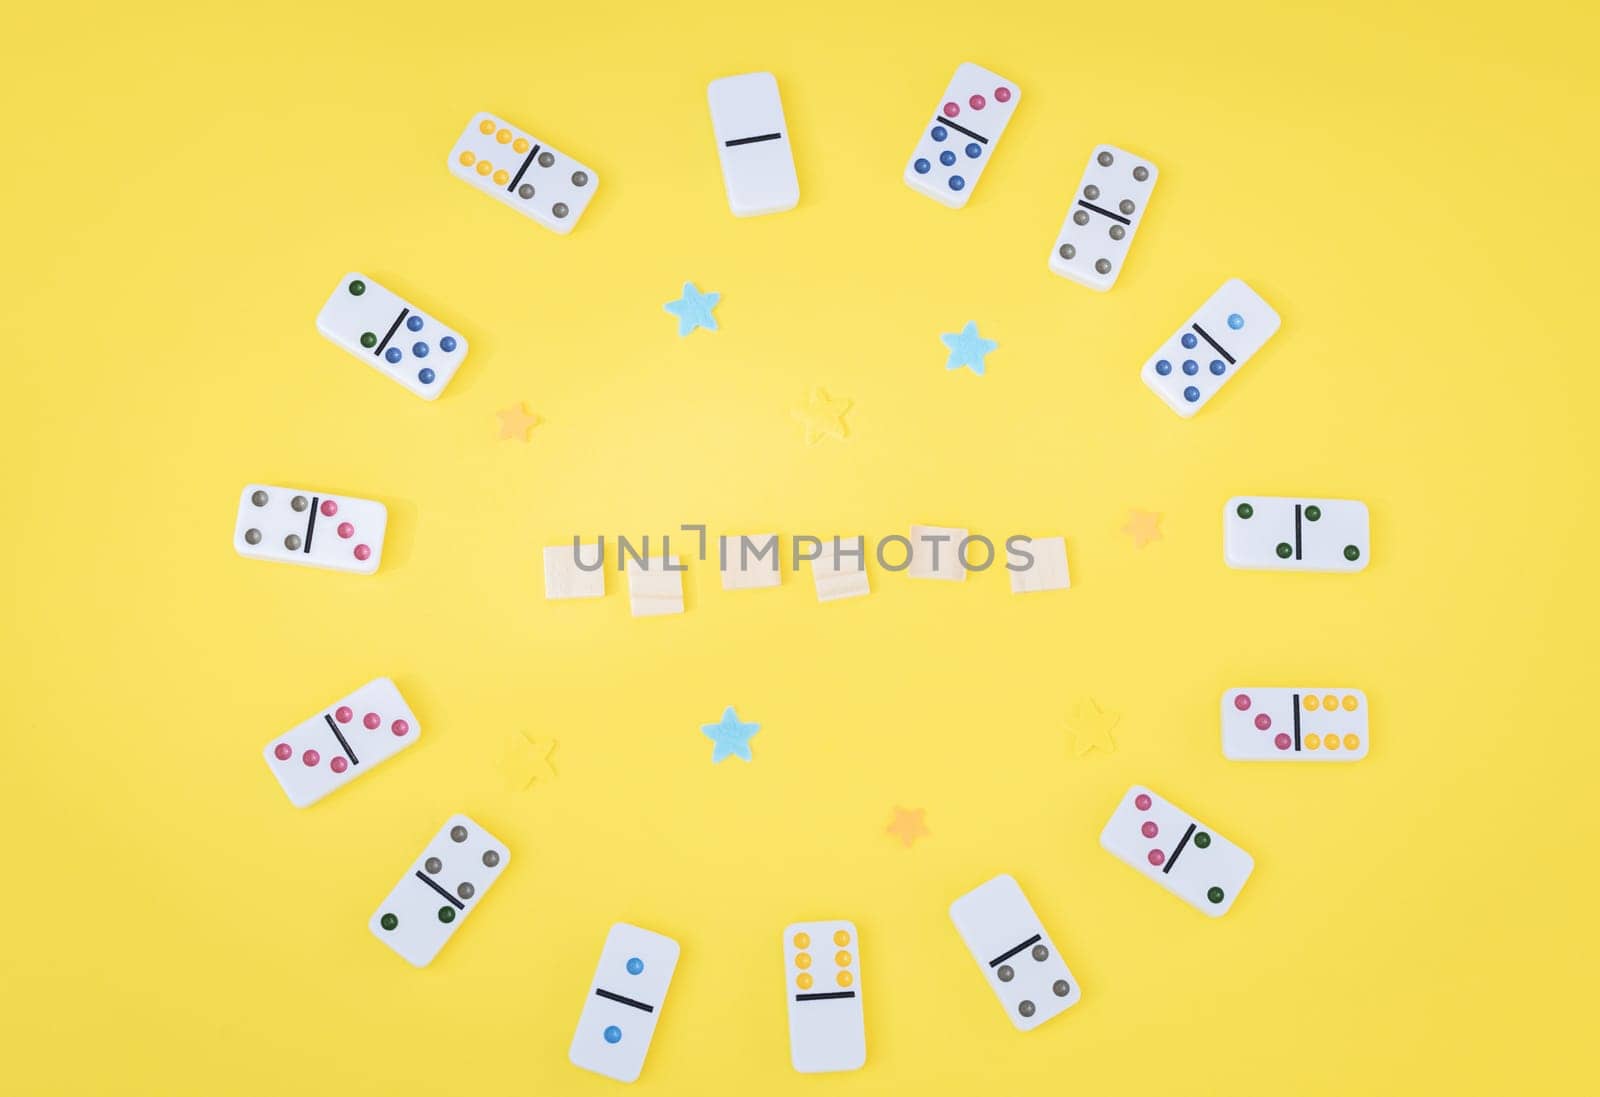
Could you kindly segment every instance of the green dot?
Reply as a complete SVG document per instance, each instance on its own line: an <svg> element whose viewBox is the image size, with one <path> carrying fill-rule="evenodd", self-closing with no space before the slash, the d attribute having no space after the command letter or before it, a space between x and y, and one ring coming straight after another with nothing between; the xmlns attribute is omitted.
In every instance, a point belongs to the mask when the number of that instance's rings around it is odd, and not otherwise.
<svg viewBox="0 0 1600 1097"><path fill-rule="evenodd" d="M1352 545L1347 545L1344 550L1344 555L1347 560L1353 562L1360 558L1361 553L1359 547Z"/></svg>
<svg viewBox="0 0 1600 1097"><path fill-rule="evenodd" d="M1307 520L1314 522L1319 520L1321 516L1320 506L1310 505L1305 508L1304 513Z"/></svg>
<svg viewBox="0 0 1600 1097"><path fill-rule="evenodd" d="M377 338L374 332L363 332L360 338L361 345L365 348L371 348L375 346L377 342Z"/></svg>
<svg viewBox="0 0 1600 1097"><path fill-rule="evenodd" d="M366 287L363 281L358 279L352 281L347 288L352 296L361 296L365 291Z"/></svg>
<svg viewBox="0 0 1600 1097"><path fill-rule="evenodd" d="M1220 904L1224 898L1224 891L1219 887L1210 887L1207 892L1207 897L1210 902L1214 904Z"/></svg>
<svg viewBox="0 0 1600 1097"><path fill-rule="evenodd" d="M440 922L448 924L454 921L457 912L451 907L447 906L439 909L438 916Z"/></svg>
<svg viewBox="0 0 1600 1097"><path fill-rule="evenodd" d="M396 929L399 923L397 916L390 913L385 913L380 920L380 924L384 930L389 931Z"/></svg>
<svg viewBox="0 0 1600 1097"><path fill-rule="evenodd" d="M1242 519L1250 519L1253 515L1253 505L1246 503L1240 503L1236 509L1237 516Z"/></svg>
<svg viewBox="0 0 1600 1097"><path fill-rule="evenodd" d="M1287 559L1291 556L1293 551L1292 546L1287 543L1279 543L1276 548L1276 553L1279 558Z"/></svg>
<svg viewBox="0 0 1600 1097"><path fill-rule="evenodd" d="M1197 847L1203 849L1208 848L1211 843L1211 839L1208 833L1204 832L1197 832L1194 838L1194 842Z"/></svg>

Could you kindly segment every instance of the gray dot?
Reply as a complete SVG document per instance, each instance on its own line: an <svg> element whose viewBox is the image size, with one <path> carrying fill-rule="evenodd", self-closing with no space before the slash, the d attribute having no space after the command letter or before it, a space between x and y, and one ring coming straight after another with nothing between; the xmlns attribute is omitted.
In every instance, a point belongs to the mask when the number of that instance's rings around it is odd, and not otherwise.
<svg viewBox="0 0 1600 1097"><path fill-rule="evenodd" d="M1070 987L1066 980L1058 980L1053 983L1052 988L1054 994L1059 997L1066 997L1070 992Z"/></svg>
<svg viewBox="0 0 1600 1097"><path fill-rule="evenodd" d="M265 506L270 499L266 491L258 490L252 493L251 500L252 504L258 507Z"/></svg>
<svg viewBox="0 0 1600 1097"><path fill-rule="evenodd" d="M518 187L518 195L525 200L533 197L535 193L535 189L532 184L524 183Z"/></svg>
<svg viewBox="0 0 1600 1097"><path fill-rule="evenodd" d="M552 208L552 212L553 216L559 219L563 219L568 215L569 209L565 203L557 202Z"/></svg>
<svg viewBox="0 0 1600 1097"><path fill-rule="evenodd" d="M1094 265L1098 274L1105 275L1111 272L1111 264L1107 259L1097 259Z"/></svg>
<svg viewBox="0 0 1600 1097"><path fill-rule="evenodd" d="M1091 183L1084 188L1084 197L1088 200L1093 201L1098 199L1100 195L1100 189Z"/></svg>
<svg viewBox="0 0 1600 1097"><path fill-rule="evenodd" d="M263 538L260 529L251 528L246 531L245 537L246 543L253 546L259 544Z"/></svg>
<svg viewBox="0 0 1600 1097"><path fill-rule="evenodd" d="M1119 211L1126 216L1131 216L1135 210L1135 205L1131 200L1125 199L1119 203Z"/></svg>
<svg viewBox="0 0 1600 1097"><path fill-rule="evenodd" d="M1059 249L1059 253L1064 260L1072 260L1075 256L1076 250L1073 244L1062 244Z"/></svg>
<svg viewBox="0 0 1600 1097"><path fill-rule="evenodd" d="M453 842L460 843L466 841L468 834L467 828L461 825L456 825L450 829L450 837Z"/></svg>
<svg viewBox="0 0 1600 1097"><path fill-rule="evenodd" d="M1018 1011L1021 1016L1025 1018L1031 1018L1036 1011L1034 1003L1029 1000L1022 1000L1018 1006Z"/></svg>
<svg viewBox="0 0 1600 1097"><path fill-rule="evenodd" d="M1037 961L1045 961L1049 956L1049 949L1041 943L1033 947L1031 951L1032 958Z"/></svg>
<svg viewBox="0 0 1600 1097"><path fill-rule="evenodd" d="M425 860L424 868L430 874L438 874L442 869L442 860L436 857L430 857Z"/></svg>
<svg viewBox="0 0 1600 1097"><path fill-rule="evenodd" d="M1086 225L1089 220L1089 214L1083 210L1076 210L1073 215L1073 222L1080 226Z"/></svg>
<svg viewBox="0 0 1600 1097"><path fill-rule="evenodd" d="M1114 160L1112 155L1109 151L1101 151L1097 157L1097 162L1103 167L1110 167Z"/></svg>
<svg viewBox="0 0 1600 1097"><path fill-rule="evenodd" d="M997 972L998 977L1001 982L1010 982L1014 976L1014 970L1008 965L1001 965Z"/></svg>
<svg viewBox="0 0 1600 1097"><path fill-rule="evenodd" d="M305 511L309 506L309 500L304 495L295 495L291 501L291 506L294 511L299 512Z"/></svg>
<svg viewBox="0 0 1600 1097"><path fill-rule="evenodd" d="M458 896L464 900L468 900L472 898L475 893L475 887L470 883L463 883L458 886L457 891Z"/></svg>
<svg viewBox="0 0 1600 1097"><path fill-rule="evenodd" d="M500 856L498 852L494 850L488 850L482 856L482 861L485 866L492 868L498 866L500 862Z"/></svg>
<svg viewBox="0 0 1600 1097"><path fill-rule="evenodd" d="M1134 168L1132 175L1136 181L1143 182L1147 180L1149 176L1149 171L1147 167L1141 165Z"/></svg>
<svg viewBox="0 0 1600 1097"><path fill-rule="evenodd" d="M552 153L546 151L540 153L538 157L538 162L541 167L549 168L554 164L554 157Z"/></svg>
<svg viewBox="0 0 1600 1097"><path fill-rule="evenodd" d="M284 542L285 547L290 551L298 551L301 547L302 542L300 536L291 534L285 537Z"/></svg>
<svg viewBox="0 0 1600 1097"><path fill-rule="evenodd" d="M1126 234L1125 227L1118 225L1114 225L1109 228L1109 235L1112 240L1121 241Z"/></svg>
<svg viewBox="0 0 1600 1097"><path fill-rule="evenodd" d="M589 177L587 172L579 170L572 173L571 180L574 186L583 187L587 185L589 181Z"/></svg>

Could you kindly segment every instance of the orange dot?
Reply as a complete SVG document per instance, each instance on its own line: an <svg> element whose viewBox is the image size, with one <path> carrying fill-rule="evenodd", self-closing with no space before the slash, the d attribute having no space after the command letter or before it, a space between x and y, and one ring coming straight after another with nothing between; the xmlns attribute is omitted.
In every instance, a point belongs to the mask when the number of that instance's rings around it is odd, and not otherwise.
<svg viewBox="0 0 1600 1097"><path fill-rule="evenodd" d="M462 166L472 166L476 159L475 155L470 151L464 150L459 157L459 161Z"/></svg>
<svg viewBox="0 0 1600 1097"><path fill-rule="evenodd" d="M501 128L496 134L496 141L501 144L505 144L510 142L513 136L509 129Z"/></svg>
<svg viewBox="0 0 1600 1097"><path fill-rule="evenodd" d="M1336 734L1329 733L1325 736L1324 745L1328 751L1336 751L1339 747L1339 740Z"/></svg>
<svg viewBox="0 0 1600 1097"><path fill-rule="evenodd" d="M813 977L809 974L803 972L797 976L796 985L802 990L809 990L813 985Z"/></svg>
<svg viewBox="0 0 1600 1097"><path fill-rule="evenodd" d="M482 176L488 176L493 169L493 165L488 160L480 160L476 166L476 172Z"/></svg>
<svg viewBox="0 0 1600 1097"><path fill-rule="evenodd" d="M1323 706L1327 711L1334 712L1338 710L1339 704L1337 697L1330 694L1323 698Z"/></svg>
<svg viewBox="0 0 1600 1097"><path fill-rule="evenodd" d="M1315 711L1318 707L1318 699L1314 696L1308 695L1303 698L1304 708L1309 711Z"/></svg>
<svg viewBox="0 0 1600 1097"><path fill-rule="evenodd" d="M487 135L493 133L496 127L492 120L486 119L479 123L480 132Z"/></svg>
<svg viewBox="0 0 1600 1097"><path fill-rule="evenodd" d="M1315 750L1319 748L1320 744L1319 736L1315 733L1310 733L1304 736L1303 741L1305 748L1311 750Z"/></svg>
<svg viewBox="0 0 1600 1097"><path fill-rule="evenodd" d="M525 138L517 137L513 143L513 148L517 154L526 154L531 146L529 141Z"/></svg>
<svg viewBox="0 0 1600 1097"><path fill-rule="evenodd" d="M803 932L798 932L793 939L794 946L798 949L807 949L810 945L810 938L808 934Z"/></svg>
<svg viewBox="0 0 1600 1097"><path fill-rule="evenodd" d="M833 942L838 946L844 946L850 944L850 936L848 932L841 929L835 932L833 936Z"/></svg>
<svg viewBox="0 0 1600 1097"><path fill-rule="evenodd" d="M1345 735L1344 744L1346 748L1353 751L1359 749L1360 743L1360 738L1354 733Z"/></svg>
<svg viewBox="0 0 1600 1097"><path fill-rule="evenodd" d="M509 173L503 169L495 172L493 176L493 181L498 185L504 185L508 183L510 178Z"/></svg>
<svg viewBox="0 0 1600 1097"><path fill-rule="evenodd" d="M1354 695L1348 695L1343 700L1343 706L1346 711L1354 711L1358 708L1359 704L1358 698Z"/></svg>
<svg viewBox="0 0 1600 1097"><path fill-rule="evenodd" d="M837 984L841 987L848 987L852 985L853 977L849 971L841 971L837 973L836 980Z"/></svg>
<svg viewBox="0 0 1600 1097"><path fill-rule="evenodd" d="M840 967L848 967L852 960L851 954L847 951L842 950L837 953L835 958L836 964Z"/></svg>
<svg viewBox="0 0 1600 1097"><path fill-rule="evenodd" d="M812 959L809 954L805 952L801 952L796 955L795 960L796 967L803 970L811 967Z"/></svg>

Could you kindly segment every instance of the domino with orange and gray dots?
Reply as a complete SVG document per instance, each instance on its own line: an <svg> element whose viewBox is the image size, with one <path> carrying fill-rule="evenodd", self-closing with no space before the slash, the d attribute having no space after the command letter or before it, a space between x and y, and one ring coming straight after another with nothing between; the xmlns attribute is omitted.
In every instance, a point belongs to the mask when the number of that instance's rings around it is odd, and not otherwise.
<svg viewBox="0 0 1600 1097"><path fill-rule="evenodd" d="M570 233L590 203L598 184L598 175L590 168L517 127L485 111L472 117L448 157L450 173L558 234Z"/></svg>

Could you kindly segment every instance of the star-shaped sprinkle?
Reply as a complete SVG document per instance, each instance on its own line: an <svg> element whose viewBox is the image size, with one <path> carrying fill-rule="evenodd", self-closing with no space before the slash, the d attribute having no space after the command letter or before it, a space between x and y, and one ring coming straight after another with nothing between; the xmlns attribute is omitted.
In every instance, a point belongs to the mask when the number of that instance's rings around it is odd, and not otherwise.
<svg viewBox="0 0 1600 1097"><path fill-rule="evenodd" d="M1093 748L1105 753L1115 752L1116 747L1110 733L1121 720L1118 713L1102 709L1097 702L1090 698L1084 698L1077 703L1069 714L1067 722L1069 732L1074 744L1075 753L1081 756Z"/></svg>
<svg viewBox="0 0 1600 1097"><path fill-rule="evenodd" d="M536 738L525 733L514 736L507 756L505 770L509 782L515 791L524 791L538 784L543 784L555 780L556 774L551 763L551 757L557 745L557 740Z"/></svg>
<svg viewBox="0 0 1600 1097"><path fill-rule="evenodd" d="M718 763L730 755L735 755L748 762L753 760L749 740L759 730L761 725L740 723L734 707L728 706L720 722L715 724L702 725L702 732L714 742L712 761Z"/></svg>
<svg viewBox="0 0 1600 1097"><path fill-rule="evenodd" d="M947 371L966 366L981 377L985 372L985 356L996 349L998 345L996 341L983 338L979 335L976 323L969 321L959 333L942 334L941 339L951 352L946 364Z"/></svg>
<svg viewBox="0 0 1600 1097"><path fill-rule="evenodd" d="M679 337L686 336L700 326L714 332L719 329L712 311L720 301L720 293L701 294L692 283L685 283L680 299L665 303L664 309L679 319Z"/></svg>
<svg viewBox="0 0 1600 1097"><path fill-rule="evenodd" d="M496 413L500 420L499 439L504 440L513 438L526 442L528 432L540 421L536 415L527 414L523 404L519 402Z"/></svg>
<svg viewBox="0 0 1600 1097"><path fill-rule="evenodd" d="M824 389L816 388L805 406L794 410L793 417L804 425L805 440L808 445L815 445L825 437L832 437L843 441L849 433L843 417L852 406L852 401L844 398L832 398Z"/></svg>
<svg viewBox="0 0 1600 1097"><path fill-rule="evenodd" d="M916 839L930 834L925 824L925 809L914 809L908 810L897 806L893 809L894 817L885 832L899 838L904 848L910 848Z"/></svg>
<svg viewBox="0 0 1600 1097"><path fill-rule="evenodd" d="M1122 527L1123 531L1133 537L1136 548L1142 548L1153 541L1163 539L1159 526L1162 519L1162 514L1133 509L1129 513L1129 518L1126 524Z"/></svg>

